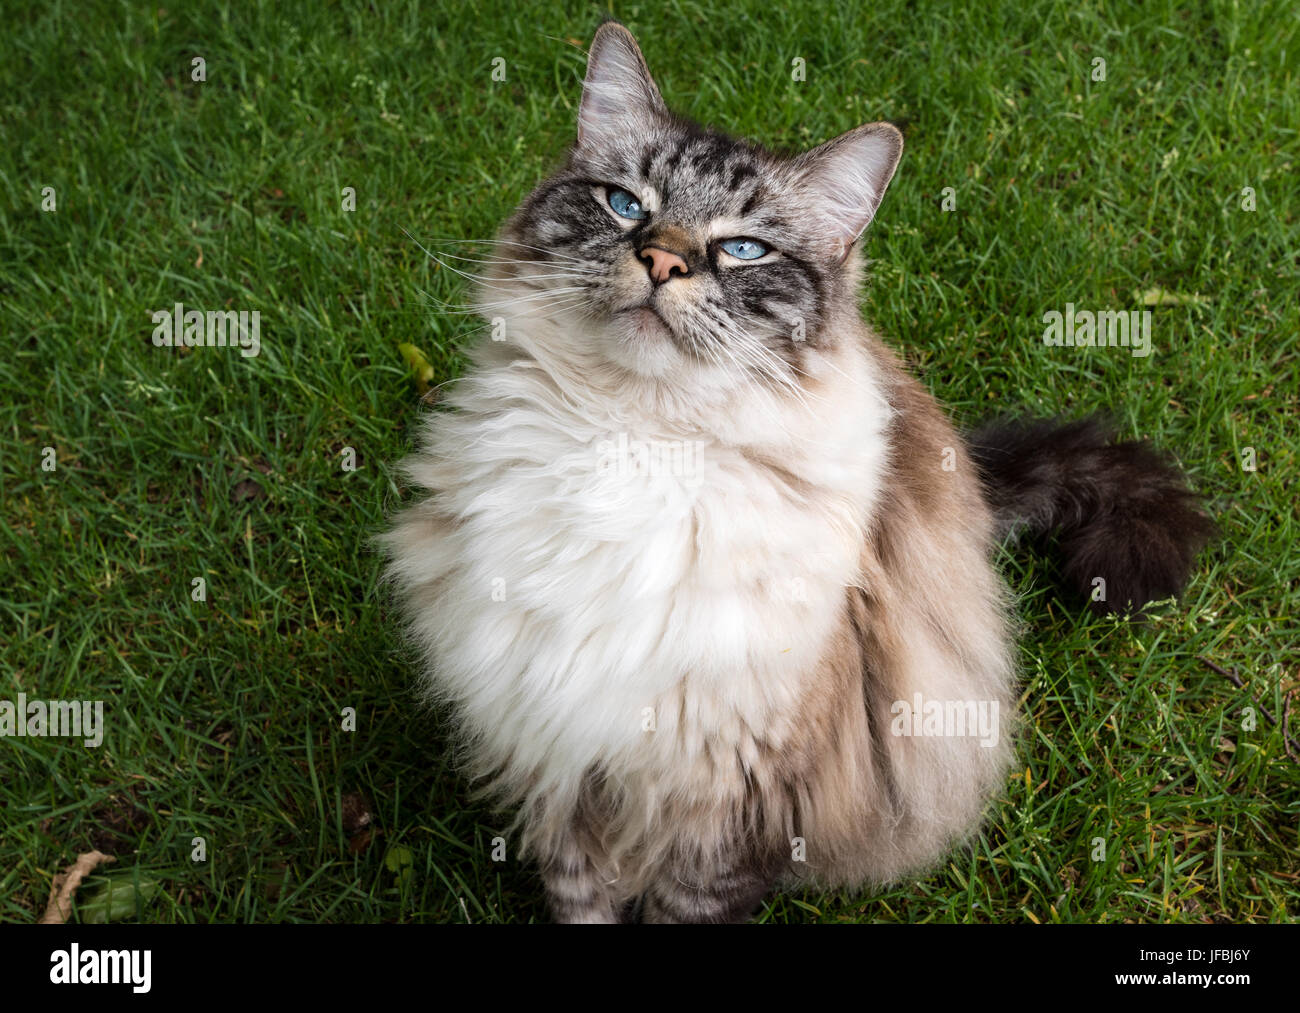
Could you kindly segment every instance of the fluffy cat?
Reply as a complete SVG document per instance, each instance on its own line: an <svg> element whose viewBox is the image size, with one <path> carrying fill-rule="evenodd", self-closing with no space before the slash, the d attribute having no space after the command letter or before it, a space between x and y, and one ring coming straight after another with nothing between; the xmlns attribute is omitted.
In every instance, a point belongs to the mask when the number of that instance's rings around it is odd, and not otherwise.
<svg viewBox="0 0 1300 1013"><path fill-rule="evenodd" d="M424 656L426 693L457 719L467 773L516 813L522 851L536 859L557 921L744 921L774 887L878 885L933 863L977 828L983 807L1010 769L1014 697L1007 591L990 562L997 536L1061 530L1067 575L1083 589L1102 576L1116 605L1176 592L1210 528L1178 473L1142 444L1114 445L1096 424L1009 423L976 434L968 449L937 405L861 320L857 300L864 269L857 241L874 215L902 154L902 135L887 123L868 124L792 158L704 129L669 113L630 33L607 22L593 40L572 153L506 223L478 287L478 310L496 324L440 410L424 418L421 450L403 463L404 475L427 495L398 516L383 540L410 634Z"/></svg>

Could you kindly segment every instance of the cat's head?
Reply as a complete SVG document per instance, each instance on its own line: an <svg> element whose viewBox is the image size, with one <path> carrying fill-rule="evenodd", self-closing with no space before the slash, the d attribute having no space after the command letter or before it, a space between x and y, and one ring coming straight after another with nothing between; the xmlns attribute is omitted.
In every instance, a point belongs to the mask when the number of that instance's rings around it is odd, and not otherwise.
<svg viewBox="0 0 1300 1013"><path fill-rule="evenodd" d="M640 376L673 382L795 383L806 357L833 345L846 312L855 316L859 267L854 245L872 219L901 155L902 135L888 123L868 123L799 156L782 156L691 123L669 112L630 32L612 21L600 27L592 44L578 119L578 138L563 169L537 187L506 226L497 250L498 274L483 301L501 306L501 294L526 289L515 312L546 317L598 361Z"/></svg>

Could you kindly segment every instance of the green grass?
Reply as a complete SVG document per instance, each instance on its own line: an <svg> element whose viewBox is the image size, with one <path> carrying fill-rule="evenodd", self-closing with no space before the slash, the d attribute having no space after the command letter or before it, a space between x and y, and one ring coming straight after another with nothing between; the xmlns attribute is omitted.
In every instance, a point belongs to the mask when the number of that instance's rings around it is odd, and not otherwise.
<svg viewBox="0 0 1300 1013"><path fill-rule="evenodd" d="M603 13L587 3L448 4L84 4L6 5L0 157L0 450L3 648L0 696L105 700L109 733L99 750L55 738L0 740L0 920L34 921L56 872L93 845L118 856L106 878L162 884L136 916L149 921L542 921L539 885L527 865L489 860L501 818L465 799L437 719L413 709L410 663L376 587L379 563L366 542L401 498L390 467L407 449L419 399L397 344L418 344L442 381L455 376L475 322L436 308L465 298L459 279L436 270L412 240L487 238L571 140L585 47ZM886 3L807 5L668 2L613 6L638 37L669 102L684 113L777 146L807 146L870 119L903 125L908 149L867 244L875 266L864 309L963 425L1014 408L1072 415L1101 410L1177 453L1223 527L1184 596L1144 628L1090 618L1053 598L1049 557L1007 557L1006 575L1021 595L1024 742L980 840L932 874L875 894L775 898L764 921L1284 921L1300 913L1300 769L1267 721L1241 728L1252 693L1275 715L1298 681L1296 469L1300 44L1294 3ZM1154 355L1043 347L1043 313L1066 306L1129 309L1150 288L1202 299L1154 308ZM174 304L261 311L262 355L154 348L150 312ZM1248 693L1198 663L1198 655L1240 671ZM370 830L351 836L358 806L374 813ZM206 578L207 603L190 601L191 579ZM342 447L356 448L359 470L342 471ZM342 708L356 708L357 731L340 730ZM207 861L191 862L192 838L207 840ZM192 57L205 58L207 81L190 80ZM41 470L42 447L56 448L57 471ZM44 186L56 188L57 211L41 212ZM356 212L341 210L342 187L356 188ZM806 59L807 81L791 80L792 58ZM940 211L943 187L954 188L957 210ZM1089 79L1096 56L1106 59L1106 81ZM1259 458L1253 474L1238 463L1246 446ZM491 80L493 58L506 60L506 81Z"/></svg>

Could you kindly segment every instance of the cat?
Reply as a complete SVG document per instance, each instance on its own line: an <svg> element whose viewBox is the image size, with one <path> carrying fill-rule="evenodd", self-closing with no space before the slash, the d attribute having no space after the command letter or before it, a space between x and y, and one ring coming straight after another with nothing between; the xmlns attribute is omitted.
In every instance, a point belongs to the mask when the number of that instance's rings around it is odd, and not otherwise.
<svg viewBox="0 0 1300 1013"><path fill-rule="evenodd" d="M1008 590L990 562L999 539L1058 532L1066 577L1084 593L1106 580L1106 610L1170 595L1181 588L1212 527L1177 470L1145 443L1118 443L1096 422L998 422L963 441L929 393L904 370L859 315L862 237L902 156L902 134L888 123L871 123L791 157L698 126L668 111L631 33L607 21L592 41L573 147L564 166L529 195L501 232L478 283L477 310L494 324L440 410L424 416L420 448L401 468L422 494L381 537L409 635L423 658L425 695L454 716L465 772L515 815L520 853L535 860L557 922L734 922L748 919L773 889L875 887L932 865L972 834L1011 766L1015 696Z"/></svg>

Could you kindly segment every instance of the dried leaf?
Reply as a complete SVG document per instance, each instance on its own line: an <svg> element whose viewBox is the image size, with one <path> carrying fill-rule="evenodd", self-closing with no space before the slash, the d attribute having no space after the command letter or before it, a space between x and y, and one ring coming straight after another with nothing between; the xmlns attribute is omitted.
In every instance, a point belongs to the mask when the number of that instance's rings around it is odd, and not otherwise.
<svg viewBox="0 0 1300 1013"><path fill-rule="evenodd" d="M115 858L96 850L79 855L75 863L63 873L54 875L47 907L39 924L64 924L71 913L71 899L85 877L93 872L99 865L114 862Z"/></svg>
<svg viewBox="0 0 1300 1013"><path fill-rule="evenodd" d="M1146 306L1179 305L1205 305L1213 302L1210 298L1197 293L1189 294L1173 292L1157 287L1141 292L1135 290L1134 295L1135 300Z"/></svg>

